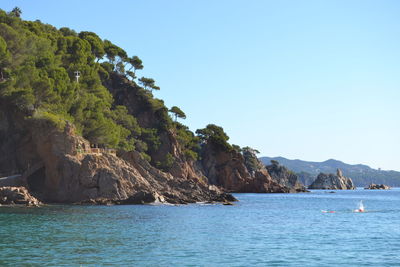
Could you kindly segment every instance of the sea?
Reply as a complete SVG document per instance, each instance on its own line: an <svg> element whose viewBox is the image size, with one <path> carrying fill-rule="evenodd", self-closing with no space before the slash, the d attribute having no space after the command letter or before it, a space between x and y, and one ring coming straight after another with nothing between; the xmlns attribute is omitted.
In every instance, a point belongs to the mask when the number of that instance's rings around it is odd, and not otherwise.
<svg viewBox="0 0 400 267"><path fill-rule="evenodd" d="M62 205L49 205L37 208L0 206L0 266L319 266L400 266L400 188L390 190L356 190L336 191L314 190L309 193L287 194L234 194L240 200L232 206L218 204L160 205L88 206ZM365 208L365 212L355 212L359 207L361 200Z"/></svg>

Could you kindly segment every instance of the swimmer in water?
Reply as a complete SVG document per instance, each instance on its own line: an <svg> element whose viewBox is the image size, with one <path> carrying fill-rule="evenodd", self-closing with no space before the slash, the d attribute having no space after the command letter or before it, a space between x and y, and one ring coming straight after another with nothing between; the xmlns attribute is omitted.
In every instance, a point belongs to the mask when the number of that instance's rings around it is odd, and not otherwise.
<svg viewBox="0 0 400 267"><path fill-rule="evenodd" d="M359 204L359 208L353 211L358 212L365 212L365 210L364 206L362 202L362 199Z"/></svg>

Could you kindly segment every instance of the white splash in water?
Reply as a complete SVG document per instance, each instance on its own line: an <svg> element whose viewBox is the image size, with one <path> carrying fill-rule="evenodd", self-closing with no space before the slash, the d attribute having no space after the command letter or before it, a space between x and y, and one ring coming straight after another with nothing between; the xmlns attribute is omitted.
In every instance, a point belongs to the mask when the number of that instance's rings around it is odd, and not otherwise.
<svg viewBox="0 0 400 267"><path fill-rule="evenodd" d="M359 203L358 209L354 210L354 212L364 212L365 210L365 208L363 204L362 199Z"/></svg>

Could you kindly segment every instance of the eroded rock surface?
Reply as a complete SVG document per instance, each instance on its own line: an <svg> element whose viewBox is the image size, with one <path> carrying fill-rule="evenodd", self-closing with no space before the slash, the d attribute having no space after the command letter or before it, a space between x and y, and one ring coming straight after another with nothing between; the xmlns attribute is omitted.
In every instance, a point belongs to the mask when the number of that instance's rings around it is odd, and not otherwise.
<svg viewBox="0 0 400 267"><path fill-rule="evenodd" d="M42 189L39 193L46 201L55 202L82 202L89 201L101 203L107 201L122 204L127 203L138 204L156 202L181 203L189 203L201 201L220 201L230 197L215 187L210 188L192 177L177 177L154 168L135 151L125 153L119 157L113 154L101 153L80 153L76 151L77 144L86 145L85 140L78 136L71 130L66 130L63 134L56 131L51 132L47 135L33 135L38 146L38 150L45 168L45 178Z"/></svg>
<svg viewBox="0 0 400 267"><path fill-rule="evenodd" d="M0 204L7 205L21 204L31 206L36 206L40 204L40 203L41 202L31 195L25 187L0 187Z"/></svg>
<svg viewBox="0 0 400 267"><path fill-rule="evenodd" d="M297 175L293 172L289 171L285 166L283 166L276 162L272 162L272 164L266 166L268 172L271 176L274 179L281 185L286 187L290 189L290 192L307 192L307 191L304 185L300 182L299 181Z"/></svg>
<svg viewBox="0 0 400 267"><path fill-rule="evenodd" d="M192 168L183 162L177 162L174 175L160 171L152 166L136 152L131 152L119 156L109 153L100 153L86 152L90 145L86 140L76 134L73 125L67 124L64 131L59 131L50 123L46 121L27 121L11 120L17 116L10 115L0 133L0 150L10 156L0 160L1 171L7 176L17 174L21 176L27 188L32 195L45 202L70 203L96 203L100 204L117 203L121 204L130 203L146 203L156 201L174 203L189 203L201 201L232 201L233 197L223 192L217 187L208 185L203 178L195 176ZM9 139L6 137L13 132Z"/></svg>
<svg viewBox="0 0 400 267"><path fill-rule="evenodd" d="M234 150L226 151L217 148L211 144L207 144L204 148L204 152L202 154L202 163L205 175L208 179L209 183L215 185L220 186L230 192L255 193L286 193L290 191L287 187L281 185L273 179L271 177L263 165L255 170L250 171L246 168L243 156L242 154Z"/></svg>
<svg viewBox="0 0 400 267"><path fill-rule="evenodd" d="M320 173L317 178L309 187L309 189L323 189L336 190L340 190L355 189L355 187L351 179L350 178L344 177L340 169L337 169L337 174L328 174Z"/></svg>

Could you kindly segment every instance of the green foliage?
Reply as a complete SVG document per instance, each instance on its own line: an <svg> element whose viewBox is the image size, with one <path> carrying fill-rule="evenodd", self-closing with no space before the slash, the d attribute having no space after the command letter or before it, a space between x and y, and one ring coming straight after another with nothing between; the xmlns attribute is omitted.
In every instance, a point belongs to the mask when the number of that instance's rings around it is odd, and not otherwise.
<svg viewBox="0 0 400 267"><path fill-rule="evenodd" d="M103 44L104 49L106 57L110 60L108 61L114 65L115 65L121 62L125 62L126 61L128 57L126 52L121 48L112 43L108 40L105 40Z"/></svg>
<svg viewBox="0 0 400 267"><path fill-rule="evenodd" d="M241 153L242 153L242 148L240 146L233 144L232 143L232 147L236 152Z"/></svg>
<svg viewBox="0 0 400 267"><path fill-rule="evenodd" d="M133 67L134 71L133 74L135 74L137 69L138 70L143 69L144 65L143 67L142 61L139 57L135 56L131 57L133 58L128 58L128 62L131 66L132 67L128 70L130 71Z"/></svg>
<svg viewBox="0 0 400 267"><path fill-rule="evenodd" d="M150 78L147 78L143 77L139 79L139 84L140 84L145 88L143 89L150 90L152 92L154 90L160 90L160 87L156 86L155 83L154 79Z"/></svg>
<svg viewBox="0 0 400 267"><path fill-rule="evenodd" d="M159 159L161 144L160 135L174 133L186 158L190 160L198 160L201 143L210 143L225 150L231 150L232 146L227 142L229 138L221 127L211 124L204 129L197 130L198 137L185 126L176 122L178 118L185 119L187 115L179 108L174 106L169 110L162 100L154 98L152 90L160 90L154 79L142 77L136 81L136 71L143 69L143 61L137 56L129 57L125 51L108 40L102 40L96 33L85 31L78 33L66 27L58 29L50 25L44 24L39 21L25 21L20 18L21 10L16 8L8 14L0 9L0 99L12 105L32 121L50 123L62 130L67 120L75 125L79 133L92 143L128 151L137 150L144 158L164 171L168 171L174 163L174 157L168 152L160 162L155 162L151 157ZM130 97L135 97L136 107L118 105L107 87L113 88L121 86ZM121 77L121 84L114 85L115 77ZM75 78L75 71L80 71L79 83ZM144 122L140 114L145 114L148 121ZM143 125L139 125L138 120L131 114L136 114ZM175 118L175 122L170 118L169 111Z"/></svg>
<svg viewBox="0 0 400 267"><path fill-rule="evenodd" d="M184 152L184 154L187 160L191 160L195 161L199 159L199 154L196 152L195 151L186 149Z"/></svg>
<svg viewBox="0 0 400 267"><path fill-rule="evenodd" d="M43 121L51 123L54 126L59 130L61 131L65 128L66 122L66 118L62 117L62 116L44 111L36 111L32 117L30 118L38 123L41 123L38 121Z"/></svg>
<svg viewBox="0 0 400 267"><path fill-rule="evenodd" d="M26 114L34 119L47 120L58 127L62 126L62 119L67 118L75 124L79 132L91 142L125 150L134 150L138 138L141 134L141 130L135 118L127 112L125 107L117 106L113 108L113 98L108 90L103 86L102 82L109 77L109 73L116 70L116 65L122 62L127 56L125 51L108 41L103 42L94 32L82 32L78 34L74 31L65 27L58 30L52 26L43 24L38 21L32 22L19 19L16 9L8 14L0 10L0 98L4 99ZM107 58L113 59L113 62L100 64L96 62L103 58L107 51ZM82 73L78 85L75 81L74 72L78 70Z"/></svg>
<svg viewBox="0 0 400 267"><path fill-rule="evenodd" d="M196 130L196 133L200 139L203 143L209 143L220 148L221 149L225 151L228 151L232 149L232 147L228 142L229 138L225 132L224 131L222 127L213 124L209 124L205 128Z"/></svg>
<svg viewBox="0 0 400 267"><path fill-rule="evenodd" d="M174 162L175 161L173 156L169 153L167 153L164 160L156 163L156 167L163 171L168 172L171 168Z"/></svg>
<svg viewBox="0 0 400 267"><path fill-rule="evenodd" d="M248 170L251 171L255 171L259 169L262 165L259 161L256 155L257 154L259 154L259 151L255 149L251 148L247 146L248 147L244 147L241 149L245 162L245 164Z"/></svg>
<svg viewBox="0 0 400 267"><path fill-rule="evenodd" d="M151 161L151 157L147 154L143 152L140 153L140 154L142 158L149 162Z"/></svg>
<svg viewBox="0 0 400 267"><path fill-rule="evenodd" d="M20 8L19 7L15 7L10 13L10 15L14 16L19 18L21 16L22 12Z"/></svg>
<svg viewBox="0 0 400 267"><path fill-rule="evenodd" d="M80 32L78 36L82 39L88 41L91 46L92 55L93 53L99 61L105 54L104 44L97 34L96 34L92 32L83 31L85 32Z"/></svg>
<svg viewBox="0 0 400 267"><path fill-rule="evenodd" d="M279 164L279 162L275 160L272 160L270 161L272 165L278 166Z"/></svg>
<svg viewBox="0 0 400 267"><path fill-rule="evenodd" d="M184 125L179 123L175 123L175 127L176 137L181 146L184 150L184 152L186 159L191 160L197 160L199 157L200 147L199 142L199 138L193 134L194 133L190 131L188 127Z"/></svg>
<svg viewBox="0 0 400 267"><path fill-rule="evenodd" d="M59 30L64 36L68 37L66 36L77 36L77 33L73 30L72 30L67 27L63 27Z"/></svg>
<svg viewBox="0 0 400 267"><path fill-rule="evenodd" d="M143 128L141 134L141 140L147 144L148 150L153 151L157 151L161 143L157 129L151 128Z"/></svg>
<svg viewBox="0 0 400 267"><path fill-rule="evenodd" d="M168 111L174 114L175 118L175 122L176 122L178 117L184 119L186 119L186 115L179 107L175 106L174 106Z"/></svg>
<svg viewBox="0 0 400 267"><path fill-rule="evenodd" d="M10 64L10 54L7 48L7 44L5 40L0 36L0 68L2 68L9 64Z"/></svg>

